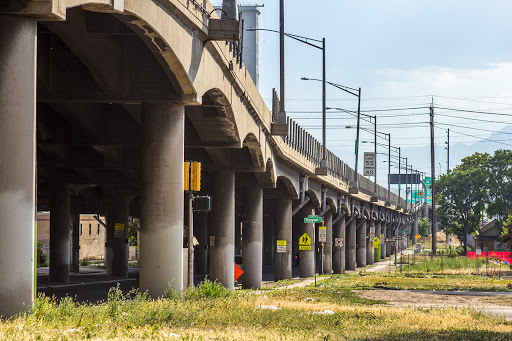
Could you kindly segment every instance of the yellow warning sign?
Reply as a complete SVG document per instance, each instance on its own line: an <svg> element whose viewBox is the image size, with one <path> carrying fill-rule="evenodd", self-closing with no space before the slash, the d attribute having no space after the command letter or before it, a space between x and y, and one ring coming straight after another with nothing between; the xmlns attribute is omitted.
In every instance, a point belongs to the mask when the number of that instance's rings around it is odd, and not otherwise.
<svg viewBox="0 0 512 341"><path fill-rule="evenodd" d="M375 237L375 239L373 243L375 244L373 245L380 245L380 239L377 237Z"/></svg>
<svg viewBox="0 0 512 341"><path fill-rule="evenodd" d="M418 240L421 239L422 236L419 234L417 234L416 237Z"/></svg>
<svg viewBox="0 0 512 341"><path fill-rule="evenodd" d="M307 235L309 234L305 233L299 238L299 245L311 245L311 238Z"/></svg>
<svg viewBox="0 0 512 341"><path fill-rule="evenodd" d="M286 246L286 240L277 240L277 245L280 246Z"/></svg>
<svg viewBox="0 0 512 341"><path fill-rule="evenodd" d="M124 231L125 225L121 223L116 223L115 226L115 230L118 231Z"/></svg>
<svg viewBox="0 0 512 341"><path fill-rule="evenodd" d="M311 250L311 246L309 245L299 245L299 250L305 251L306 250Z"/></svg>

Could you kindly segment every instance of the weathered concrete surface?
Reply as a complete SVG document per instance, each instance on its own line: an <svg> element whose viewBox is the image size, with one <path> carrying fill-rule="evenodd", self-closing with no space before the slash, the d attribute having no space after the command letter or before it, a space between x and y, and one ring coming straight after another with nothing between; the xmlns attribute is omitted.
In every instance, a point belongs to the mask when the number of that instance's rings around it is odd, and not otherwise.
<svg viewBox="0 0 512 341"><path fill-rule="evenodd" d="M32 18L0 15L0 218L0 309L0 315L8 317L18 313L23 307L30 308L34 300L35 254L35 178L36 146L35 141L36 123L36 63L37 21Z"/></svg>

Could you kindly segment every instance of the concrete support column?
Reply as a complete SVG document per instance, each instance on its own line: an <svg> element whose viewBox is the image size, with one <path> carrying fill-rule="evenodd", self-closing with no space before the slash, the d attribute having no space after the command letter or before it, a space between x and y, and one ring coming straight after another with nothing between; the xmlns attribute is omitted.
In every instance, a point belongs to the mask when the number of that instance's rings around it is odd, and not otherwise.
<svg viewBox="0 0 512 341"><path fill-rule="evenodd" d="M373 218L372 220L368 222L367 227L366 249L366 262L369 266L375 263L374 258L374 245L372 241L371 241L369 237L371 228L375 229L375 221Z"/></svg>
<svg viewBox="0 0 512 341"><path fill-rule="evenodd" d="M112 201L112 209L110 214L107 219L107 232L111 237L109 240L111 250L110 255L110 264L106 264L107 268L107 275L117 276L127 278L128 276L128 229L129 201L129 197L125 195L114 195Z"/></svg>
<svg viewBox="0 0 512 341"><path fill-rule="evenodd" d="M263 190L255 179L247 185L245 192L245 218L242 224L242 267L244 274L241 279L242 281L242 288L247 289L251 288L256 289L261 288L262 282L262 262L263 240Z"/></svg>
<svg viewBox="0 0 512 341"><path fill-rule="evenodd" d="M51 198L50 225L50 252L49 273L51 282L60 282L69 283L70 255L70 188L68 184L55 184L52 189Z"/></svg>
<svg viewBox="0 0 512 341"><path fill-rule="evenodd" d="M323 270L323 274L332 274L332 251L333 247L332 232L332 214L329 210L324 216L324 221L326 229L326 243L324 243L324 249Z"/></svg>
<svg viewBox="0 0 512 341"><path fill-rule="evenodd" d="M387 257L391 256L393 248L394 248L394 243L392 242L388 242L386 248L386 257ZM393 224L392 223L388 223L386 229L386 237L387 239L391 239Z"/></svg>
<svg viewBox="0 0 512 341"><path fill-rule="evenodd" d="M346 257L346 270L356 270L356 263L357 265L356 258L357 260L356 253L356 224L357 219L352 219L349 225L346 226L346 252L347 250Z"/></svg>
<svg viewBox="0 0 512 341"><path fill-rule="evenodd" d="M386 257L386 252L388 245L388 244L386 241L387 226L387 222L385 221L381 223L381 234L379 238L381 239L381 259L387 258Z"/></svg>
<svg viewBox="0 0 512 341"><path fill-rule="evenodd" d="M79 273L79 263L80 259L79 257L80 245L79 240L80 242L80 214L76 213L76 214L71 215L72 235L71 260L70 271L75 273Z"/></svg>
<svg viewBox="0 0 512 341"><path fill-rule="evenodd" d="M274 256L274 281L292 278L292 248L293 244L292 239L292 199L277 199L275 207L275 240L286 241L286 252L277 252L277 247Z"/></svg>
<svg viewBox="0 0 512 341"><path fill-rule="evenodd" d="M183 197L184 183L184 106L180 104L158 103L142 103L142 126L144 138L142 151L141 198L140 264L139 287L142 292L148 290L152 297L162 296L170 286L175 290L181 291L183 284L183 228L184 202Z"/></svg>
<svg viewBox="0 0 512 341"><path fill-rule="evenodd" d="M211 181L212 209L208 216L208 225L210 234L213 238L213 245L210 245L210 280L217 281L228 289L234 289L234 256L235 200L235 172L225 172L211 173L209 181Z"/></svg>
<svg viewBox="0 0 512 341"><path fill-rule="evenodd" d="M356 255L357 267L363 267L367 265L366 260L366 255L367 243L366 239L367 231L367 225L366 218L360 218L362 219L357 219L359 227L356 232L357 253Z"/></svg>
<svg viewBox="0 0 512 341"><path fill-rule="evenodd" d="M343 217L333 226L334 234L334 238L340 238L342 241L342 246L338 246L334 247L333 254L333 272L337 274L342 274L345 270L345 250L346 240L345 233L346 235L345 222L345 217Z"/></svg>
<svg viewBox="0 0 512 341"><path fill-rule="evenodd" d="M412 225L412 230L411 232L413 248L414 246L415 248L417 241L416 235L418 234L418 214L416 214L414 218L414 221ZM447 243L449 239L449 235L447 235Z"/></svg>
<svg viewBox="0 0 512 341"><path fill-rule="evenodd" d="M311 245L311 250L305 250L299 251L299 275L301 278L305 278L314 276L315 272L315 231L313 223L304 223L304 218L314 214L314 210L312 206L307 203L299 212L296 221L299 234L301 239L305 232L310 239Z"/></svg>
<svg viewBox="0 0 512 341"><path fill-rule="evenodd" d="M35 140L36 66L37 32L37 22L34 18L0 15L0 218L0 244L0 316L9 317L18 313L23 308L29 308L33 305L35 290L35 243L36 239L35 222L35 155L36 147Z"/></svg>
<svg viewBox="0 0 512 341"><path fill-rule="evenodd" d="M194 229L194 234L199 244L194 247L194 267L195 265L194 273L203 276L203 277L207 275L208 271L208 227L207 223L208 215L207 213L200 213L196 212L193 219Z"/></svg>
<svg viewBox="0 0 512 341"><path fill-rule="evenodd" d="M375 235L377 239L378 237L380 244L376 247L378 248L374 248L374 254L375 260L376 262L380 261L381 257L381 250L382 246L381 235L381 220L379 219L375 221Z"/></svg>

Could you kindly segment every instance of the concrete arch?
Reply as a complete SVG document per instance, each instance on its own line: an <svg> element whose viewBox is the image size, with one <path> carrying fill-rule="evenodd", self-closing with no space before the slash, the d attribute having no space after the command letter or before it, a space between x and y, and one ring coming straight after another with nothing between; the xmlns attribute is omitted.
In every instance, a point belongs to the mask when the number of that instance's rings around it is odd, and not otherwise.
<svg viewBox="0 0 512 341"><path fill-rule="evenodd" d="M252 163L255 168L266 168L267 163L265 163L262 151L261 146L257 138L253 133L249 133L245 138L243 142L243 146L248 148L249 152L251 156Z"/></svg>
<svg viewBox="0 0 512 341"><path fill-rule="evenodd" d="M338 213L342 213L341 212L342 209L345 213L345 214L350 216L351 214L351 213L348 207L345 203L342 203L340 207L338 209Z"/></svg>
<svg viewBox="0 0 512 341"><path fill-rule="evenodd" d="M366 207L361 207L362 211L362 215L367 219L369 219L371 215L370 214L370 213Z"/></svg>
<svg viewBox="0 0 512 341"><path fill-rule="evenodd" d="M285 176L278 176L276 182L276 187L278 187L279 183L283 184L291 198L294 199L298 199L298 192L296 188L293 184L291 180Z"/></svg>
<svg viewBox="0 0 512 341"><path fill-rule="evenodd" d="M306 192L306 193L310 199L310 203L312 204L314 208L320 208L321 204L321 203L318 197L314 191L310 189L309 188Z"/></svg>
<svg viewBox="0 0 512 341"><path fill-rule="evenodd" d="M327 205L329 205L331 212L334 212L332 213L338 212L338 208L335 199L334 201L331 197L327 197L326 199Z"/></svg>
<svg viewBox="0 0 512 341"><path fill-rule="evenodd" d="M272 159L268 158L265 167L265 172L256 172L254 173L259 182L262 187L267 188L275 188L277 184L276 179L276 171L272 161Z"/></svg>

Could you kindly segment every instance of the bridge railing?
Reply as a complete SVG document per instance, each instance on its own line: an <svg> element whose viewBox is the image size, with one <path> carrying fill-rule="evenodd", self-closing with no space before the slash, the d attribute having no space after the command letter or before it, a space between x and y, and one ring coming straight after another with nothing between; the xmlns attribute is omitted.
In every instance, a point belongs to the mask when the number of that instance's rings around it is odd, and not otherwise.
<svg viewBox="0 0 512 341"><path fill-rule="evenodd" d="M322 150L322 144L306 130L301 127L298 123L289 117L287 117L288 131L288 135L282 137L284 142L293 148L299 153L304 156L318 168L320 165ZM328 149L326 157L327 161L328 174L332 176L340 179L349 184L354 177L354 170L345 163L337 156ZM368 195L375 195L375 187L374 182L360 174L358 174L359 191ZM387 201L388 197L388 189L378 185L377 188L377 195L380 200ZM397 204L400 202L402 206L405 206L405 198L400 200L397 194L390 192L390 200L392 204Z"/></svg>

